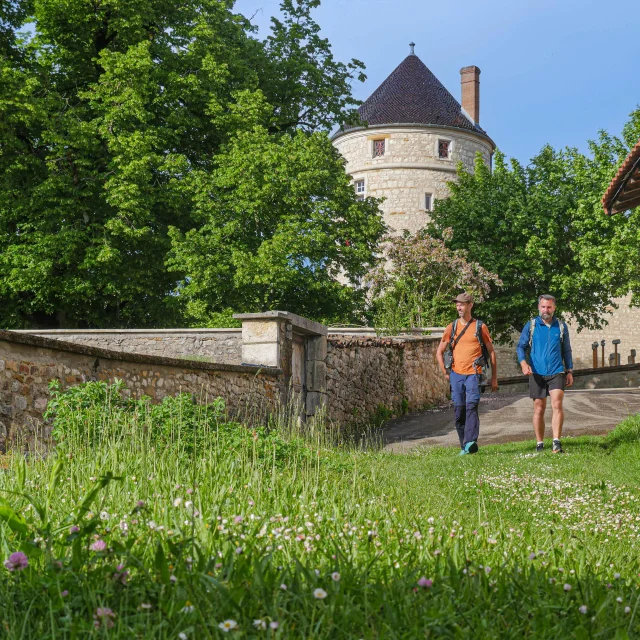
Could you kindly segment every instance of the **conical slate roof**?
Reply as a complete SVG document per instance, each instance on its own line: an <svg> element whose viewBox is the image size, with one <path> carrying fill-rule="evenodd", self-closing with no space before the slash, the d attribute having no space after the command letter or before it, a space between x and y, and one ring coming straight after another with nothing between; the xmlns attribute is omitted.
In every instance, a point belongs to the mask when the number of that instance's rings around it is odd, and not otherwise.
<svg viewBox="0 0 640 640"><path fill-rule="evenodd" d="M416 55L412 54L405 58L389 76L359 108L359 113L362 121L370 126L390 124L419 124L448 126L473 131L486 136L485 131L471 121L463 112L460 104Z"/></svg>

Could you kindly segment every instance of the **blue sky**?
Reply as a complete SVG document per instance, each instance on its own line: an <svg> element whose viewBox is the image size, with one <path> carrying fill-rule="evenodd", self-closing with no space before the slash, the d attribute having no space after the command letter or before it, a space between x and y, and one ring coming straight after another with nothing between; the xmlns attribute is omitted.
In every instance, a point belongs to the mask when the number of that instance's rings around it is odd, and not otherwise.
<svg viewBox="0 0 640 640"><path fill-rule="evenodd" d="M460 67L476 64L482 70L480 123L502 151L525 163L547 142L555 147L574 146L587 152L587 140L595 137L601 128L618 135L630 112L640 103L640 68L638 64L638 43L640 39L640 7L637 0L477 0L473 2L466 0L431 2L427 0L325 0L315 14L324 36L331 42L336 58L345 61L355 57L366 63L367 83L354 85L355 97L365 100L409 52L408 42L416 42L416 53L456 98L460 100ZM255 19L262 37L267 33L270 17L278 12L279 0L238 0L236 10Z"/></svg>

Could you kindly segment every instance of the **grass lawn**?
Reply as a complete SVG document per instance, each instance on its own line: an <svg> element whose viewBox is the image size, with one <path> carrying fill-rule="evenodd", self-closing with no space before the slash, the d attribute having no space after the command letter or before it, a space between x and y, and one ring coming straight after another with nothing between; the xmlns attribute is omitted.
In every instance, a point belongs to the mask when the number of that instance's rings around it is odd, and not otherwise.
<svg viewBox="0 0 640 640"><path fill-rule="evenodd" d="M67 406L59 395L55 425L61 443L57 454L43 458L6 455L0 475L0 553L3 563L20 550L0 573L0 638L408 638L632 638L640 635L640 418L630 418L608 436L565 439L566 455L533 454L534 442L484 447L477 455L460 457L455 449L432 449L401 455L313 445L313 433L302 439L225 423L217 410L207 415L191 405L167 405L155 415L113 402L90 390Z"/></svg>

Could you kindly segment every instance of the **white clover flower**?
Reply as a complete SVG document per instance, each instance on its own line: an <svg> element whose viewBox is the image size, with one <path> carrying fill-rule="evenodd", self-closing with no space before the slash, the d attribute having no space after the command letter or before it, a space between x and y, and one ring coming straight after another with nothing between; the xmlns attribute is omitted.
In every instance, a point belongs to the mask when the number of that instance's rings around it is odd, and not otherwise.
<svg viewBox="0 0 640 640"><path fill-rule="evenodd" d="M104 521L109 519L110 516L109 515L107 511L101 511L100 514L100 519Z"/></svg>
<svg viewBox="0 0 640 640"><path fill-rule="evenodd" d="M625 614L629 614L631 611L631 607L627 606L626 606L624 610L624 611Z"/></svg>
<svg viewBox="0 0 640 640"><path fill-rule="evenodd" d="M186 509L190 509L193 505L193 503L191 500L187 500L184 505Z"/></svg>
<svg viewBox="0 0 640 640"><path fill-rule="evenodd" d="M152 520L147 522L147 524L150 529L155 530L157 527L157 523L156 525L155 521Z"/></svg>
<svg viewBox="0 0 640 640"><path fill-rule="evenodd" d="M187 640L187 634L183 632L180 632L178 635L179 640Z"/></svg>
<svg viewBox="0 0 640 640"><path fill-rule="evenodd" d="M173 500L173 506L177 508L178 507L182 504L182 498L179 498L179 497Z"/></svg>
<svg viewBox="0 0 640 640"><path fill-rule="evenodd" d="M565 582L563 589L564 587L564 591L568 592L571 591L572 587L570 584L566 583Z"/></svg>
<svg viewBox="0 0 640 640"><path fill-rule="evenodd" d="M275 631L279 629L279 622L275 621L271 621L269 625L270 628Z"/></svg>
<svg viewBox="0 0 640 640"><path fill-rule="evenodd" d="M327 592L320 588L316 588L313 592L313 594L314 598L322 600L326 598L327 596Z"/></svg>
<svg viewBox="0 0 640 640"><path fill-rule="evenodd" d="M614 578L615 580L619 580L621 578L621 574L619 573L614 573Z"/></svg>
<svg viewBox="0 0 640 640"><path fill-rule="evenodd" d="M262 630L266 630L267 626L266 621L261 619L255 619L253 622L253 626L258 629Z"/></svg>
<svg viewBox="0 0 640 640"><path fill-rule="evenodd" d="M579 607L579 609L580 613L584 615L587 614L588 610L588 607L585 605L583 605Z"/></svg>
<svg viewBox="0 0 640 640"><path fill-rule="evenodd" d="M618 603L622 603L623 602L623 598L621 597L617 597L616 600Z"/></svg>
<svg viewBox="0 0 640 640"><path fill-rule="evenodd" d="M341 573L335 572L331 574L332 581L339 582L341 577L340 574Z"/></svg>
<svg viewBox="0 0 640 640"><path fill-rule="evenodd" d="M218 627L224 632L229 632L227 631L233 630L237 628L237 622L231 619L229 619L219 623Z"/></svg>
<svg viewBox="0 0 640 640"><path fill-rule="evenodd" d="M286 584L282 583L280 586L280 588L281 590L286 591L288 588Z"/></svg>

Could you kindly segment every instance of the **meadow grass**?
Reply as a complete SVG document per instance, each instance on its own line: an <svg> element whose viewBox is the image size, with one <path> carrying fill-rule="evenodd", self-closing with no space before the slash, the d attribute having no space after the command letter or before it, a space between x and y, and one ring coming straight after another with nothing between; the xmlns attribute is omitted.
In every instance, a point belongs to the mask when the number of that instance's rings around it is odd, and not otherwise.
<svg viewBox="0 0 640 640"><path fill-rule="evenodd" d="M0 637L7 638L467 638L631 638L640 636L640 417L629 418L608 436L566 439L566 455L534 454L532 442L483 447L478 455L459 457L455 449L433 448L402 454L329 446L317 424L312 435L296 433L288 424L253 430L225 421L218 408L210 415L179 403L152 416L138 405L118 413L112 398L94 394L94 400L73 405L57 435L68 434L56 452L46 456L6 455L0 475L0 554L4 563L14 551L24 552L29 566L0 568ZM200 430L196 439L184 430Z"/></svg>

